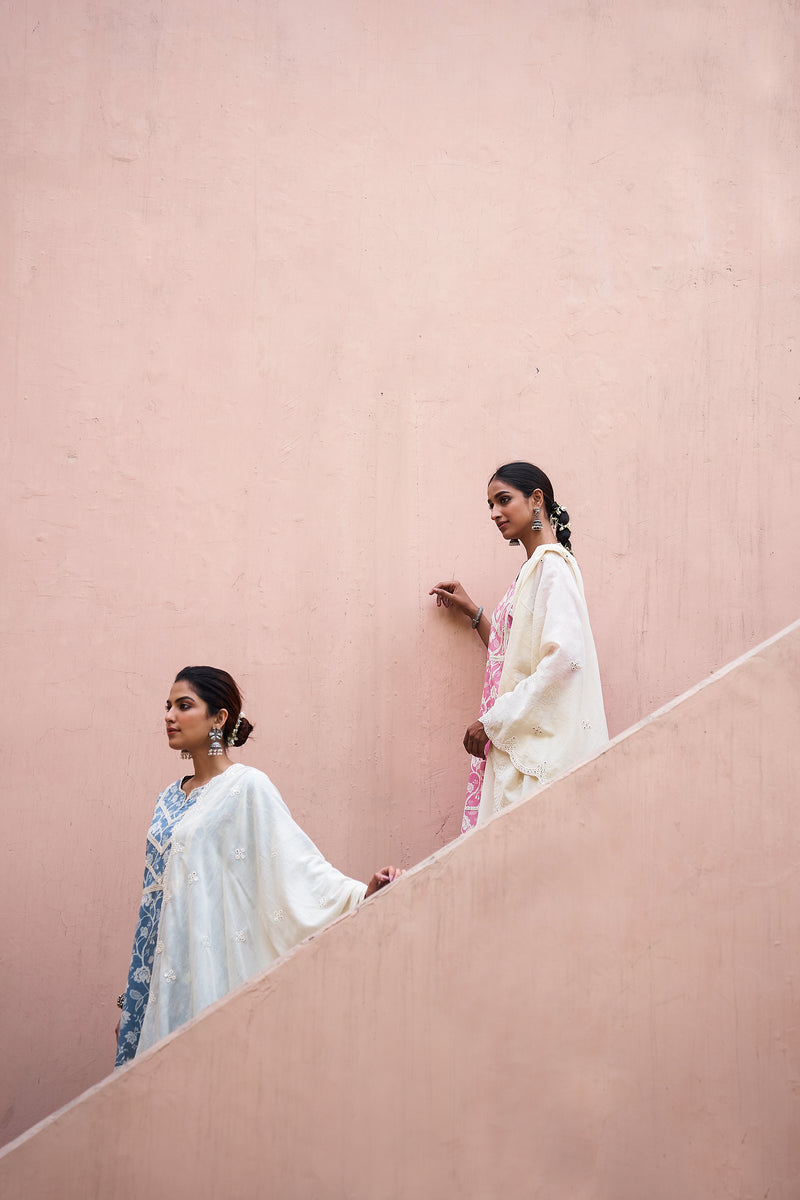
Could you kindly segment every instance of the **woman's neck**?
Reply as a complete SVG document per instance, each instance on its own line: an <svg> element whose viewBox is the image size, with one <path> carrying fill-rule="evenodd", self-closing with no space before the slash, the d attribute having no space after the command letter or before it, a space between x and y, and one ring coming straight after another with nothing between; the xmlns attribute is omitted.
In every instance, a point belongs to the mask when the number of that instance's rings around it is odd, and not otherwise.
<svg viewBox="0 0 800 1200"><path fill-rule="evenodd" d="M525 549L527 558L530 559L536 550L541 546L551 544L558 544L558 540L555 535L548 521L544 526L542 530L528 530L520 539Z"/></svg>
<svg viewBox="0 0 800 1200"><path fill-rule="evenodd" d="M232 765L231 761L224 752L221 756L211 756L202 752L193 758L194 774L190 777L192 788L201 786L222 774Z"/></svg>

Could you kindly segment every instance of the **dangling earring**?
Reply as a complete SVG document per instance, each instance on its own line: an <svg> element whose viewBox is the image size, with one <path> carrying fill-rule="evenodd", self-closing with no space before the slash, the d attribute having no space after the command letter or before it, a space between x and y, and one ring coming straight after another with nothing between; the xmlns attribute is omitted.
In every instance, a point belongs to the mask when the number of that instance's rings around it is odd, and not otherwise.
<svg viewBox="0 0 800 1200"><path fill-rule="evenodd" d="M190 760L192 757L191 753L187 750L181 750L180 758L186 760Z"/></svg>
<svg viewBox="0 0 800 1200"><path fill-rule="evenodd" d="M534 511L534 520L532 526L532 530L537 532L542 530L543 526L540 517L540 508L535 506Z"/></svg>
<svg viewBox="0 0 800 1200"><path fill-rule="evenodd" d="M209 731L209 736L211 743L208 752L208 756L219 756L223 755L222 738L222 732L219 728L215 727Z"/></svg>

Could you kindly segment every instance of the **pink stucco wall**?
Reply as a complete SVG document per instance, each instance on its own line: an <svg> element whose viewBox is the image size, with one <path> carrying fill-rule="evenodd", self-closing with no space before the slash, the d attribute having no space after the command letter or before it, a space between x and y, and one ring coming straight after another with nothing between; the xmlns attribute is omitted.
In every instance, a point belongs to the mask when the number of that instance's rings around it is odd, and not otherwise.
<svg viewBox="0 0 800 1200"><path fill-rule="evenodd" d="M109 1070L115 996L123 984L139 886L143 837L156 793L179 769L163 744L159 713L171 674L190 659L225 665L241 679L258 733L245 758L271 774L297 816L336 863L361 876L386 858L412 864L457 833L464 782L463 728L475 716L482 666L478 641L430 606L429 585L454 572L490 607L520 565L487 525L483 483L501 459L529 456L547 468L571 514L604 673L611 729L617 732L795 617L799 517L790 482L797 469L798 13L786 0L546 2L287 0L26 0L0 14L2 172L0 374L4 429L0 482L4 528L2 667L6 687L0 1137L10 1138Z"/></svg>
<svg viewBox="0 0 800 1200"><path fill-rule="evenodd" d="M622 738L596 759L449 848L179 1032L0 1156L0 1188L4 1195L69 1200L145 1195L389 1198L440 1197L585 1197L630 1200L795 1199L800 1192L798 993L800 989L800 833L796 819L795 713L800 671L800 622Z"/></svg>

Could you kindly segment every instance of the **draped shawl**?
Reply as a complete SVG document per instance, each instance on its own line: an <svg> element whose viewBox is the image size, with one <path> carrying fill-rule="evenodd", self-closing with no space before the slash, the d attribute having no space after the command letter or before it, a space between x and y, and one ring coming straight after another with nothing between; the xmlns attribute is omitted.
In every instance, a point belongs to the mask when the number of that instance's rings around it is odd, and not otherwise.
<svg viewBox="0 0 800 1200"><path fill-rule="evenodd" d="M581 575L574 557L560 545L549 544L538 548L523 567L515 585L513 617L496 701L481 719L490 741L478 820L479 824L506 805L530 795L534 789L596 752L608 739L598 662L586 605Z"/></svg>
<svg viewBox="0 0 800 1200"><path fill-rule="evenodd" d="M341 914L356 906L364 897L367 885L348 877L329 864L311 840L293 820L278 791L262 771L236 763L211 783L173 830L171 850L163 878L163 897L149 997L137 1053L141 1052Z"/></svg>

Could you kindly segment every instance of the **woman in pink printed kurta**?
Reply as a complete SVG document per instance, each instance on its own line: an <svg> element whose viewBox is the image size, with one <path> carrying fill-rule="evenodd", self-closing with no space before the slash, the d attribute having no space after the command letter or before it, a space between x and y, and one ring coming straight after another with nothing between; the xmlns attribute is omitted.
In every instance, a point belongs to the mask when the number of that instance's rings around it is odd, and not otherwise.
<svg viewBox="0 0 800 1200"><path fill-rule="evenodd" d="M464 833L510 804L530 797L540 786L601 748L608 739L597 660L579 570L571 553L569 515L555 502L549 477L531 464L518 462L499 468L489 482L487 496L492 520L508 544L523 544L528 559L494 612L491 623L457 580L442 581L430 590L439 605L454 608L467 616L487 647L487 664L479 718L468 727L462 744L472 757L462 829Z"/></svg>

